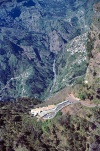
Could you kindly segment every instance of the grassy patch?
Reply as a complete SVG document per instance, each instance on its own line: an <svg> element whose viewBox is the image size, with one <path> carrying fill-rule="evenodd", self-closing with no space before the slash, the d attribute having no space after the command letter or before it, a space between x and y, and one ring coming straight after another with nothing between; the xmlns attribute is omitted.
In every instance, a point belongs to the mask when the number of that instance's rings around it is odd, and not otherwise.
<svg viewBox="0 0 100 151"><path fill-rule="evenodd" d="M51 120L47 120L43 122L42 125L42 131L47 134L50 132Z"/></svg>

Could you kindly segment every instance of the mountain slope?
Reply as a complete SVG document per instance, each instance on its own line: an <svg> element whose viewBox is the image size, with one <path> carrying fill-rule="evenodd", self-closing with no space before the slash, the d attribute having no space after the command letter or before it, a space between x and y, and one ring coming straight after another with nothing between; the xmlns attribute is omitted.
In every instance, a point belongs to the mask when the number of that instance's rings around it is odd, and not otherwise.
<svg viewBox="0 0 100 151"><path fill-rule="evenodd" d="M98 5L95 5L94 9L95 15L94 13L92 25L90 30L89 35L87 46L87 48L88 52L87 52L89 60L89 65L87 69L86 75L86 79L88 82L88 86L90 93L90 97L93 99L100 99L100 3L96 4Z"/></svg>
<svg viewBox="0 0 100 151"><path fill-rule="evenodd" d="M94 0L90 1L84 0L79 2L78 0L72 1L64 0L60 1L52 0L45 1L47 0L30 0L26 1L26 0L22 1L18 0L12 1L6 1L2 0L0 4L0 12L1 16L0 21L0 77L0 96L4 99L9 98L28 97L32 97L32 96L43 99L50 94L50 91L54 83L54 79L53 64L55 59L55 63L58 62L56 66L57 66L60 60L59 58L62 51L62 54L66 49L66 44L71 40L77 36L83 34L88 31L91 22L91 18L93 11L93 4L99 0ZM59 89L59 81L58 84L56 91L60 90Z"/></svg>
<svg viewBox="0 0 100 151"><path fill-rule="evenodd" d="M4 101L0 102L0 151L57 151L99 151L100 149L100 111L100 104L95 104L96 97L98 96L99 101L99 96L97 91L99 87L98 88L99 72L99 68L100 64L98 59L100 51L99 46L99 39L98 38L100 34L100 26L99 22L100 14L100 2L94 8L95 14L93 20L92 27L90 30L88 38L87 47L88 67L87 69L85 83L77 85L76 84L76 88L81 88L80 91L83 95L84 90L89 94L91 89L92 94L87 97L95 102L90 105L84 101L73 104L62 109L53 119L44 121L44 119L38 120L34 117L30 116L29 112L31 108L35 108L38 103L41 103L41 101L34 99L25 99L27 98L20 99L16 99L16 101ZM58 93L58 97L55 95L51 102L50 100L40 105L46 105L50 103L56 103L62 101L65 97L66 93L70 93L70 89L65 88L65 90ZM73 47L68 49L71 55L71 51ZM4 55L4 51L0 51L1 54ZM81 38L77 37L79 43ZM26 73L24 78L28 76ZM73 44L74 40L70 43ZM94 91L92 91L93 89L94 87ZM60 96L63 95L63 97Z"/></svg>
<svg viewBox="0 0 100 151"><path fill-rule="evenodd" d="M100 94L100 81L99 83L100 79L100 3L98 3L98 4L94 6L94 15L92 20L92 24L90 30L88 34L88 40L86 45L87 55L87 60L88 66L86 72L85 78L83 82L77 87L79 91L79 93L78 91L80 97L82 98L80 99L88 99L98 104L99 104Z"/></svg>

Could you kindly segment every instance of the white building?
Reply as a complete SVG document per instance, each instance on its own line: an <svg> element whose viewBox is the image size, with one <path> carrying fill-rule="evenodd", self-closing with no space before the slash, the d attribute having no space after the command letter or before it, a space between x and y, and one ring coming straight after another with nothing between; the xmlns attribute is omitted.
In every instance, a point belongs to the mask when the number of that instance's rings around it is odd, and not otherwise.
<svg viewBox="0 0 100 151"><path fill-rule="evenodd" d="M40 113L45 112L43 111L48 111L55 108L55 105L50 105L46 107L37 108L35 109L31 109L31 114L35 116L40 115Z"/></svg>

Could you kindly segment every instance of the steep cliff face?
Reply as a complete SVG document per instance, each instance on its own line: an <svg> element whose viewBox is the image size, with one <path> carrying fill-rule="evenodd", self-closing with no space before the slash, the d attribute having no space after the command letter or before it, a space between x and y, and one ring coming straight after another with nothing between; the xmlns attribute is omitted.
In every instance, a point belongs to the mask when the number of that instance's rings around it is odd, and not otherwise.
<svg viewBox="0 0 100 151"><path fill-rule="evenodd" d="M98 3L98 4L94 6L94 13L95 13L93 17L92 25L89 33L87 45L87 51L88 61L89 59L88 63L89 63L86 74L86 79L88 87L88 88L90 92L91 97L95 99L100 99L100 3Z"/></svg>
<svg viewBox="0 0 100 151"><path fill-rule="evenodd" d="M52 85L54 89L54 79L55 75L54 68L54 59L55 61L55 67L58 68L59 78L57 85L58 85L56 91L60 90L59 89L59 85L60 81L65 78L60 78L60 71L63 68L57 65L61 63L59 58L64 59L59 55L63 54L66 49L66 44L75 37L85 33L88 31L91 20L91 17L93 12L92 7L94 3L99 0L93 0L89 1L85 0L81 1L75 0L76 1L60 0L59 1L53 0L30 0L26 1L16 0L12 1L12 0L7 1L3 0L0 2L0 11L1 15L0 22L0 93L1 97L5 98L12 97L14 98L19 97L25 97L23 96L30 97L32 96L37 97L41 97L41 96L45 97L49 94L52 87ZM61 88L64 86L66 85L62 83ZM67 62L65 57L65 63Z"/></svg>

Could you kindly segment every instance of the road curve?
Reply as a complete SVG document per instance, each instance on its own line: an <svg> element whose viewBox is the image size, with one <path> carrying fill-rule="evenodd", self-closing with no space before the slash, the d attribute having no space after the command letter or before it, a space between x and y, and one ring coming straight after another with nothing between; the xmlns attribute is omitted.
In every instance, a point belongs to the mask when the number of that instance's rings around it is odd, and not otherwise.
<svg viewBox="0 0 100 151"><path fill-rule="evenodd" d="M40 115L44 120L45 118L45 120L54 118L57 113L63 108L72 104L75 104L80 102L81 104L85 106L89 107L93 108L91 107L95 107L98 105L92 104L88 104L82 101L77 100L76 102L72 102L67 100L65 101L60 103L56 105L57 106L53 109L52 109L48 112L43 111L42 116Z"/></svg>
<svg viewBox="0 0 100 151"><path fill-rule="evenodd" d="M54 118L54 117L60 110L66 106L73 104L74 103L67 100L65 101L60 103L56 105L56 107L48 112L46 113L44 110L41 114L40 112L40 116L44 119L50 119ZM78 102L78 101L77 100L77 102Z"/></svg>

